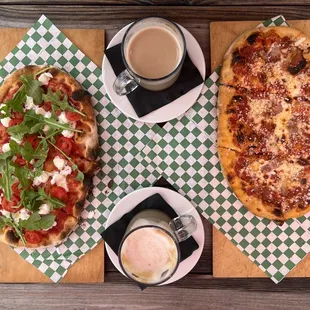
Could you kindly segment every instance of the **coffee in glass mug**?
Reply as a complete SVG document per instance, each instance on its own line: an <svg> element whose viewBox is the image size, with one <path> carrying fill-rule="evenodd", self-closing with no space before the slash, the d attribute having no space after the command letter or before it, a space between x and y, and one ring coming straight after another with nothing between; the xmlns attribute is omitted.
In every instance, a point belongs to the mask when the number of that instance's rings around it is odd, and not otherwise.
<svg viewBox="0 0 310 310"><path fill-rule="evenodd" d="M163 212L158 210L149 209L142 211L132 218L127 228L125 235L119 249L119 262L125 274L132 279L141 284L150 285L157 285L164 282L173 276L179 265L180 261L180 255L179 242L186 240L196 230L197 226L195 219L190 215L183 215L172 220L170 217Z"/></svg>
<svg viewBox="0 0 310 310"><path fill-rule="evenodd" d="M165 19L158 17L148 17L133 23L128 29L123 37L121 49L123 62L126 68L116 79L113 85L115 92L119 95L124 95L130 93L139 85L151 91L158 91L163 90L171 86L178 78L182 68L186 54L186 44L184 36L178 25Z"/></svg>

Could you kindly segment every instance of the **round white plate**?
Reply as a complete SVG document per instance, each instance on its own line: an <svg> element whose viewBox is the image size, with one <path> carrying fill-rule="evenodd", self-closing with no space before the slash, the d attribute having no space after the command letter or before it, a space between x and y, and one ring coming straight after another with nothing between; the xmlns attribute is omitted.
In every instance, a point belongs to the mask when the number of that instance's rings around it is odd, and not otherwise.
<svg viewBox="0 0 310 310"><path fill-rule="evenodd" d="M199 248L193 252L191 256L181 262L175 274L168 280L161 285L172 283L180 279L190 272L197 263L202 253L204 245L204 230L201 218L198 212L188 200L178 193L169 189L158 187L151 187L149 188L144 188L133 192L124 197L112 210L106 224L106 228L121 218L125 214L129 212L142 201L154 194L159 193L163 198L175 211L178 215L189 214L195 218L197 222L197 230L192 234L199 246ZM108 255L116 268L125 276L119 264L118 257L110 247L105 243Z"/></svg>
<svg viewBox="0 0 310 310"><path fill-rule="evenodd" d="M116 78L113 70L106 56L104 56L102 68L103 76L103 80L108 94L115 106L126 115L138 121L149 123L157 123L166 122L183 114L195 103L201 92L203 85L203 83L189 91L189 92L170 103L140 118L137 115L126 96L120 96L116 94L113 88L113 84ZM206 70L204 56L200 46L192 34L183 27L179 25L185 37L186 41L187 51L192 61L199 71L204 81L205 80ZM127 29L131 25L127 25L116 34L108 45L109 48L120 43Z"/></svg>

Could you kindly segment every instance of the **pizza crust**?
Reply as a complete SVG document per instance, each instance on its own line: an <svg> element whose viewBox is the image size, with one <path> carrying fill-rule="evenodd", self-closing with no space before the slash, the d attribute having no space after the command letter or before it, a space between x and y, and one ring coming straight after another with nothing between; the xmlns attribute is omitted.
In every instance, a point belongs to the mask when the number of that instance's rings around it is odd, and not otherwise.
<svg viewBox="0 0 310 310"><path fill-rule="evenodd" d="M92 176L94 172L98 167L96 159L99 146L98 139L97 127L94 110L91 101L91 95L86 91L82 87L74 78L67 73L55 67L47 66L27 66L16 71L9 76L0 87L0 102L3 102L3 100L10 91L18 89L23 84L19 79L21 75L29 74L33 75L46 68L50 68L46 71L53 75L52 81L56 83L64 83L70 86L75 101L79 103L80 111L84 113L88 118L82 120L85 131L83 134L75 133L73 140L78 144L84 147L85 146L83 155L88 161L87 169L84 172L84 181L78 189L79 195L78 199L73 209L73 215L69 215L65 222L63 230L58 234L52 234L48 235L48 239L44 238L40 244L33 244L27 243L27 247L25 247L21 240L17 238L12 228L8 227L0 232L0 241L15 247L28 248L44 248L58 245L64 242L77 225L81 214L84 208L84 203L87 195L92 183Z"/></svg>
<svg viewBox="0 0 310 310"><path fill-rule="evenodd" d="M239 178L236 174L234 167L238 158L238 152L230 149L219 147L218 152L222 171L225 177L236 196L243 204L246 208L254 214L260 217L266 218L277 221L285 221L285 217L274 214L274 208L262 202L262 200L255 197L247 195L243 188L242 183L246 183Z"/></svg>

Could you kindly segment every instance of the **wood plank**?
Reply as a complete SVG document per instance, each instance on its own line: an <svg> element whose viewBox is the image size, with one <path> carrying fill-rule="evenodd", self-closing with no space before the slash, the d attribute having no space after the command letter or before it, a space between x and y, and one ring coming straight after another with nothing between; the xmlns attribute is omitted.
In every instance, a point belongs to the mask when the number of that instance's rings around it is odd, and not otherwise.
<svg viewBox="0 0 310 310"><path fill-rule="evenodd" d="M219 280L206 276L194 275L188 276L188 282L180 281L173 285L163 287L149 288L142 291L134 284L125 279L124 283L117 273L115 280L101 285L96 284L90 285L56 285L50 290L50 286L40 285L0 285L2 309L18 310L23 309L29 309L30 305L32 310L51 309L126 309L171 309L175 310L184 309L194 310L199 309L234 309L243 310L280 309L284 310L299 309L308 309L310 301L310 282L293 279L288 279L285 284L276 286L267 279L255 280L249 279L245 280L235 279Z"/></svg>
<svg viewBox="0 0 310 310"><path fill-rule="evenodd" d="M0 282L51 282L51 280L33 266L24 260L7 245L0 243ZM96 248L91 251L72 266L65 277L62 281L67 283L90 282L96 283L104 281L104 244L102 241ZM104 49L104 30L90 29L63 29L64 34L101 68ZM0 31L1 42L0 51L0 59L2 59L12 50L28 30L20 28L8 29L10 28L2 28Z"/></svg>
<svg viewBox="0 0 310 310"><path fill-rule="evenodd" d="M287 0L282 0L281 2L274 0L260 0L256 1L252 0L193 0L54 0L53 3L58 5L63 4L68 4L72 5L77 4L87 4L91 5L95 4L108 5L151 5L155 6L164 5L194 6L223 6L242 5L246 6L251 5L277 5L281 6L286 5L291 5L293 1ZM49 4L51 0L1 0L2 4ZM307 0L295 0L293 5L305 5L309 3Z"/></svg>
<svg viewBox="0 0 310 310"><path fill-rule="evenodd" d="M213 228L213 276L218 277L268 277L259 267L249 260L247 256L238 249L220 232L217 229ZM225 53L233 41L242 33L247 30L257 26L261 22L257 21L244 21L242 22L217 22L211 23L210 28L211 56L211 69L213 70L221 63ZM308 257L299 264L288 275L288 277L310 277L310 254ZM290 25L299 29L310 35L310 21L296 21L289 21Z"/></svg>

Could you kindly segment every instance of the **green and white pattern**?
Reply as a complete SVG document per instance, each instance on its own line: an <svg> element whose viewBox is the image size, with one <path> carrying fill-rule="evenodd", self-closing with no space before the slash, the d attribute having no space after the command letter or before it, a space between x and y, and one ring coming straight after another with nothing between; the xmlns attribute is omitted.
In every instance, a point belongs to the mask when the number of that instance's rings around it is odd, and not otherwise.
<svg viewBox="0 0 310 310"><path fill-rule="evenodd" d="M216 150L217 128L216 105L218 88L217 83L220 68L206 80L202 94L194 106L183 116L166 124L162 129L157 125L150 125L137 122L123 115L111 102L101 81L101 70L61 33L62 32L43 15L17 46L0 64L0 82L17 69L30 64L48 64L60 67L77 79L93 96L93 104L96 111L100 145L100 162L102 169L94 176L94 188L86 203L85 209L82 214L82 224L71 234L66 242L60 246L39 250L16 250L22 257L35 266L55 282L60 281L74 262L97 245L101 238L100 234L104 229L104 224L115 204L128 193L141 187L151 186L162 175L191 201L206 218L219 229L241 250L277 283L310 251L309 216L287 222L281 227L267 220L256 217L245 209L232 193L222 175ZM283 17L277 17L264 23L264 26L279 25L285 23Z"/></svg>
<svg viewBox="0 0 310 310"><path fill-rule="evenodd" d="M56 66L68 72L80 82L84 88L90 92L93 97L93 104L96 111L100 144L100 164L102 168L94 177L94 188L91 195L89 195L82 216L82 223L61 246L38 250L16 249L16 252L55 282L60 281L65 275L74 262L97 245L101 238L100 234L104 229L104 224L117 199L140 186L150 186L159 176L157 172L147 169L143 158L138 154L153 137L160 128L156 125L151 126L129 119L116 109L107 96L101 79L102 71L88 58L49 20L43 15L27 33L22 40L0 64L0 84L12 72L26 65L34 64L39 65L48 64Z"/></svg>
<svg viewBox="0 0 310 310"><path fill-rule="evenodd" d="M205 217L268 275L276 283L282 280L288 272L294 268L310 251L310 214L301 218L287 221L284 225L280 226L271 221L257 217L247 210L235 196L229 187L222 174L217 153L217 108L216 108L220 67L206 80L202 94L193 107L181 118L167 123L164 127L143 150L146 159L151 165L196 206L201 213ZM263 23L258 26L288 26L281 15Z"/></svg>

